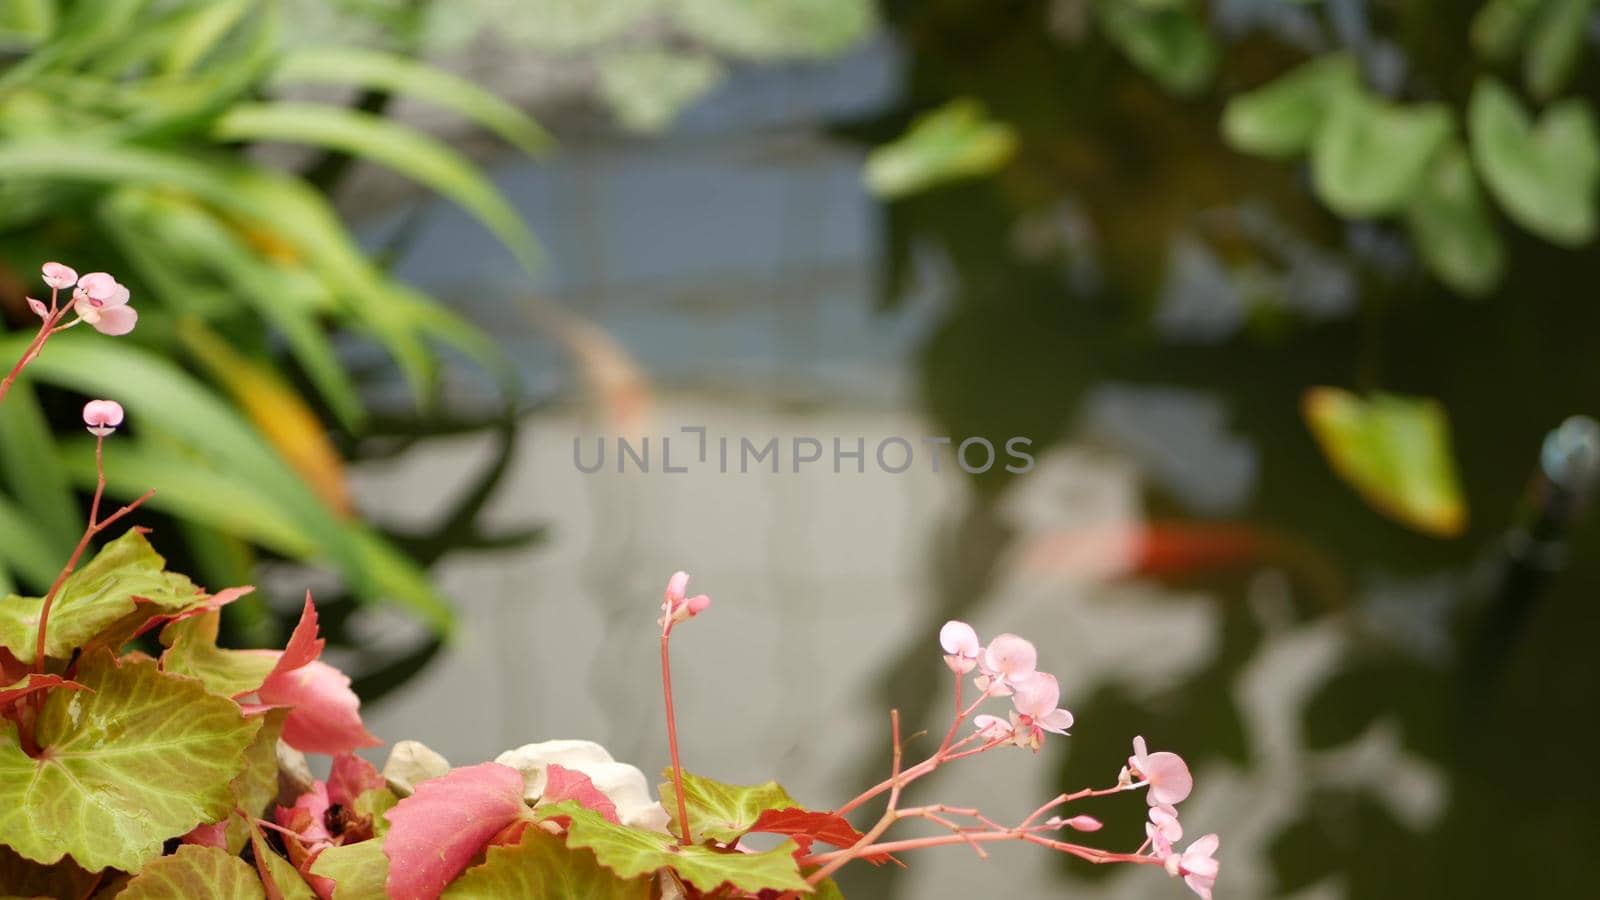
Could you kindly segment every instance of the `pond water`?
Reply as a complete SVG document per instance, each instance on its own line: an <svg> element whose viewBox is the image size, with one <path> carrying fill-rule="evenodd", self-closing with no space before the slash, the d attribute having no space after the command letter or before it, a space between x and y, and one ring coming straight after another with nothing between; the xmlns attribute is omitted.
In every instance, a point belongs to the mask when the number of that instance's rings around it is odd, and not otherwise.
<svg viewBox="0 0 1600 900"><path fill-rule="evenodd" d="M944 728L949 686L935 634L948 617L1034 638L1078 720L1072 738L969 763L930 779L916 795L1015 819L1060 790L1111 783L1135 733L1192 761L1199 786L1184 812L1189 830L1223 834L1221 897L1564 896L1588 894L1596 825L1597 529L1578 527L1566 558L1547 579L1508 575L1505 551L1545 434L1570 414L1600 412L1600 308L1588 297L1595 257L1518 245L1508 288L1478 303L1454 298L1412 273L1391 234L1322 217L1289 168L1233 159L1214 137L1216 109L1164 100L1124 73L1083 102L1081 72L1041 65L966 81L1057 153L1025 191L991 182L957 185L886 208L861 188L862 135L887 135L929 84L968 75L955 51L881 41L831 65L741 72L659 139L576 132L550 163L506 163L496 178L547 243L550 276L535 287L458 211L430 207L400 270L492 331L522 364L531 391L554 400L528 415L492 520L550 527L548 541L511 553L450 557L435 570L464 613L461 634L414 683L370 708L375 733L422 737L459 764L532 740L591 737L650 773L664 763L653 621L665 577L683 567L716 602L674 645L686 766L727 782L777 777L804 803L827 807L887 774L887 709L899 707L911 730ZM1332 473L1299 417L1303 389L1318 384L1436 396L1449 410L1471 525L1454 540L1422 536L1376 513ZM847 894L870 897L1044 896L1185 897L1185 888L1156 874L1067 865L1042 853L1001 849L987 863L954 849L845 878ZM385 524L427 521L493 456L492 441L465 436L356 472L363 508ZM970 475L924 439L982 437L998 447L1028 438L1032 470ZM592 341L560 343L536 327L535 293L591 321L632 359L632 370ZM720 470L719 439L780 440L780 472ZM1123 797L1084 808L1107 821L1101 844L1129 849L1141 840L1142 803ZM616 438L652 437L652 471L615 472ZM1467 639L1487 610L1526 610L1498 642ZM574 440L609 441L608 467L588 475L573 460ZM888 471L874 451L900 437L917 451L905 472ZM816 438L823 458L792 471L795 438ZM704 462L685 427L703 427L712 444ZM681 473L663 471L661 437L670 439ZM867 455L834 465L833 440Z"/></svg>

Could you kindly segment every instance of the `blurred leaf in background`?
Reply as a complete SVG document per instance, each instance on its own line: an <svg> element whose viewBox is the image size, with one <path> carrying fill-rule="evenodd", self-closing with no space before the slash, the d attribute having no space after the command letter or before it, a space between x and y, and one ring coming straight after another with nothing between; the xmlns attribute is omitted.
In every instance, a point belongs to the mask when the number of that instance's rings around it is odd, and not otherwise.
<svg viewBox="0 0 1600 900"><path fill-rule="evenodd" d="M1443 407L1434 400L1377 393L1365 399L1337 388L1315 387L1306 392L1303 407L1304 418L1333 469L1375 508L1410 527L1442 537L1458 536L1466 526L1467 512L1451 452L1448 419Z"/></svg>
<svg viewBox="0 0 1600 900"><path fill-rule="evenodd" d="M1006 164L1015 151L1017 139L1011 127L988 117L981 103L971 99L958 99L918 117L902 137L874 149L868 157L864 177L872 193L888 198L903 196L946 182L991 174Z"/></svg>
<svg viewBox="0 0 1600 900"><path fill-rule="evenodd" d="M204 577L218 582L244 578L258 554L332 566L355 597L397 603L438 630L450 627L451 608L418 564L355 514L344 479L344 450L373 429L367 394L377 385L351 367L351 351L366 342L382 347L424 416L435 407L443 346L463 354L491 376L496 407L515 400L510 365L475 328L387 273L359 247L328 199L337 178L302 177L254 151L259 144L306 144L325 160L359 160L386 166L461 205L530 272L539 261L539 247L523 221L483 173L444 142L384 117L384 100L398 95L439 106L528 153L550 144L542 129L514 106L466 80L393 52L300 48L287 38L279 4L260 0L35 0L5 6L0 32L11 52L0 82L0 298L9 328L27 327L23 293L36 289L38 266L50 258L113 272L131 286L142 315L132 342L108 343L74 333L54 339L0 413L0 530L36 521L36 534L0 554L1 580L39 585L45 568L24 556L64 557L79 510L73 491L93 481L92 449L66 411L81 393L115 397L130 408L132 438L109 469L111 493L129 497L155 486L151 508L173 517ZM272 97L300 84L339 85L380 101L351 107ZM26 340L19 334L0 342L0 354L15 358Z"/></svg>
<svg viewBox="0 0 1600 900"><path fill-rule="evenodd" d="M1575 98L1550 106L1536 123L1508 89L1492 79L1484 79L1473 91L1469 112L1473 155L1490 189L1508 216L1526 229L1554 243L1576 247L1592 241L1596 231L1595 191L1600 184L1600 141L1589 104Z"/></svg>

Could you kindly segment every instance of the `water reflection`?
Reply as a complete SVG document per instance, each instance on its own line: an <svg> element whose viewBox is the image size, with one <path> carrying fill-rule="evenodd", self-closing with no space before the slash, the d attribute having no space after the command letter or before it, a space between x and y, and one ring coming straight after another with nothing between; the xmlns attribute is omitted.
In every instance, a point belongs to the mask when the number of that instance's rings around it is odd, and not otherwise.
<svg viewBox="0 0 1600 900"><path fill-rule="evenodd" d="M933 634L948 617L1036 636L1080 725L1036 762L996 761L932 780L941 800L981 800L1003 817L1055 792L1113 779L1134 733L1189 756L1202 784L1185 819L1225 835L1223 896L1557 896L1583 891L1600 790L1592 767L1596 528L1578 531L1566 567L1535 596L1505 579L1502 543L1547 429L1600 397L1594 351L1600 308L1575 295L1597 260L1527 244L1501 297L1469 305L1415 278L1384 231L1329 221L1284 168L1242 160L1215 141L1215 109L1180 107L996 16L960 44L1007 48L972 61L936 27L911 47L903 102L851 134L888 134L915 102L961 83L1025 128L1042 153L1024 183L959 185L879 210L858 189L859 152L811 127L830 113L829 90L857 116L859 83L793 71L811 105L778 128L744 129L739 111L770 107L727 96L666 144L577 143L552 167L506 169L500 181L553 243L558 270L547 290L618 338L655 382L651 435L695 424L728 435L924 436L1032 437L1040 465L1029 475L933 473L582 475L571 463L570 439L597 429L581 405L559 405L530 418L488 517L503 526L550 522L553 541L531 553L446 563L442 580L467 610L465 631L416 690L376 708L374 731L432 736L451 759L474 761L530 739L591 736L647 769L664 760L654 695L652 604L667 571L686 566L717 599L716 613L685 635L680 689L690 767L733 782L778 775L800 799L823 804L884 776L889 705L914 729L942 727L945 699ZM1301 390L1318 383L1436 395L1450 411L1474 525L1460 540L1424 538L1380 517L1331 474L1299 418ZM986 865L958 852L852 875L845 884L857 896L1043 895L1068 877L1083 896L1182 897L1182 885L1002 850ZM555 352L514 310L522 285L496 282L494 253L448 210L431 215L403 270L485 320L526 365L530 382L559 394L567 384ZM358 473L365 509L401 520L432 509L494 448L466 440ZM1532 611L1493 678L1463 646L1484 604L1511 595ZM1138 804L1100 803L1110 842L1138 843ZM845 68L883 76L886 48ZM489 702L460 704L466 685L494 685Z"/></svg>

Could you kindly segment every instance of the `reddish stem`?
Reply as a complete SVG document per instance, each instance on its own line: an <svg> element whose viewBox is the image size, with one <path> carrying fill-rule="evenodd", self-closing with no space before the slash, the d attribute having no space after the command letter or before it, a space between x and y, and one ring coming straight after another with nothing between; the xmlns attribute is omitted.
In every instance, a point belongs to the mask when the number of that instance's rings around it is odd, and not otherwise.
<svg viewBox="0 0 1600 900"><path fill-rule="evenodd" d="M990 749L990 745L950 756L950 751L963 746L978 738L977 733L957 741L953 741L961 724L991 696L987 690L968 706L962 707L962 674L957 672L955 688L954 717L939 747L931 757L906 771L902 783L908 783L934 770L944 763ZM879 783L846 802L835 811L837 815L844 815L891 788L894 778Z"/></svg>
<svg viewBox="0 0 1600 900"><path fill-rule="evenodd" d="M980 738L982 734L974 733L950 745L943 747L932 756L907 770L898 779L901 785L907 784L933 771L944 764L981 753L1000 745L1004 741L989 741L980 746L957 752L952 752ZM893 787L896 779L892 778L879 783L851 800L835 811L842 816Z"/></svg>
<svg viewBox="0 0 1600 900"><path fill-rule="evenodd" d="M1048 847L1096 863L1113 863L1117 862L1149 865L1162 863L1157 857L1127 853L1115 853L1052 839L1019 829L948 834L872 844L805 857L801 861L802 865L826 862L831 864L860 856L902 852L940 846L1010 841L1024 841Z"/></svg>
<svg viewBox="0 0 1600 900"><path fill-rule="evenodd" d="M70 308L57 309L57 290L53 288L50 310L41 323L40 328L22 355L0 383L0 400L3 400L14 382L26 366L37 357L47 339L53 332L54 328Z"/></svg>
<svg viewBox="0 0 1600 900"><path fill-rule="evenodd" d="M46 662L46 640L49 617L58 594L65 581L72 573L92 539L112 524L131 512L155 494L153 489L110 515L103 520L99 519L99 509L105 486L103 459L104 436L97 436L96 454L97 481L92 501L88 524L69 559L52 584L43 601L37 632L33 667L36 674L44 674Z"/></svg>
<svg viewBox="0 0 1600 900"><path fill-rule="evenodd" d="M663 690L666 724L673 775L673 781L680 827L680 843L686 846L692 843L688 819L674 709L669 652L671 622L669 610L660 640Z"/></svg>

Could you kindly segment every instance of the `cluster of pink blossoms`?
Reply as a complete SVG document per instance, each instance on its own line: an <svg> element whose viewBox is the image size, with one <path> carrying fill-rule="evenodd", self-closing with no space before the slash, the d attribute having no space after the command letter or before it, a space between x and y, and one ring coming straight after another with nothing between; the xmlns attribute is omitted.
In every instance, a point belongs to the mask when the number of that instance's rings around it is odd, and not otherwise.
<svg viewBox="0 0 1600 900"><path fill-rule="evenodd" d="M1149 852L1162 861L1167 872L1174 877L1183 877L1186 883L1198 896L1208 900L1219 870L1219 864L1214 855L1220 843L1217 834L1207 834L1195 840L1181 853L1175 850L1174 843L1182 839L1184 831L1178 817L1177 805L1189 796L1193 788L1193 778L1186 763L1178 754L1166 751L1149 752L1144 738L1140 736L1133 739L1133 752L1119 776L1119 781L1126 789L1147 788L1146 798L1150 807L1145 827Z"/></svg>
<svg viewBox="0 0 1600 900"><path fill-rule="evenodd" d="M62 327L69 327L84 322L106 335L122 335L133 331L138 319L137 311L129 304L131 291L106 272L93 272L80 277L73 268L57 262L47 262L42 267L43 280L53 291L52 301L49 305L30 297L28 301L30 308L43 320L59 319L64 312L56 310L55 293L72 287L72 310L78 318Z"/></svg>
<svg viewBox="0 0 1600 900"><path fill-rule="evenodd" d="M980 699L1011 696L1013 708L1006 720L994 715L976 715L972 721L980 736L991 744L1008 743L1039 751L1046 732L1065 735L1074 722L1071 712L1057 707L1061 692L1055 676L1037 669L1038 653L1033 643L1012 633L1000 634L984 646L972 626L962 621L949 621L941 628L939 637L946 664L959 678L977 670L974 684L982 694ZM1181 852L1174 847L1184 834L1177 807L1193 792L1193 778L1185 761L1178 754L1166 751L1149 752L1143 736L1133 739L1133 753L1117 778L1121 790L1145 788L1149 808L1145 842L1137 852L1158 859L1171 876L1181 878L1202 900L1210 900L1220 863L1213 857L1220 843L1217 834L1202 835ZM1099 830L1100 822L1088 816L1049 819L1048 824L1083 831Z"/></svg>
<svg viewBox="0 0 1600 900"><path fill-rule="evenodd" d="M29 307L41 320L38 331L7 374L0 381L0 399L4 398L25 367L38 357L51 336L84 323L106 335L124 335L134 330L139 315L129 304L130 290L106 272L95 272L80 277L73 268L57 262L47 262L41 268L43 281L52 289L49 303L30 297L26 298ZM71 293L71 303L61 304L61 292L69 289ZM64 322L69 313L76 313L75 319Z"/></svg>
<svg viewBox="0 0 1600 900"><path fill-rule="evenodd" d="M1061 691L1054 675L1037 670L1037 650L1030 641L1010 633L998 635L985 648L971 625L951 620L940 629L940 641L947 665L959 676L978 670L975 684L984 697L1011 696L1013 705L1008 720L992 715L977 715L972 722L985 739L1028 747L1036 751L1042 746L1045 732L1065 735L1074 722L1071 712L1058 706Z"/></svg>

